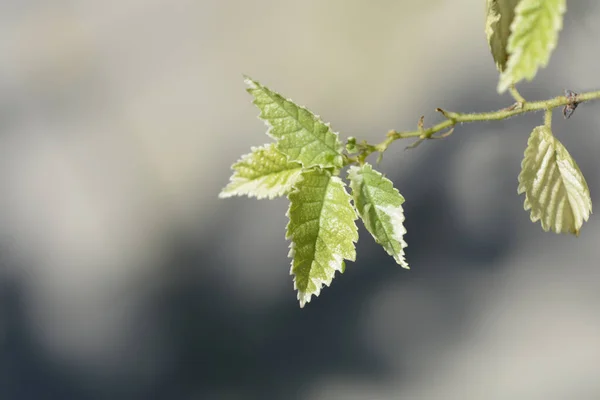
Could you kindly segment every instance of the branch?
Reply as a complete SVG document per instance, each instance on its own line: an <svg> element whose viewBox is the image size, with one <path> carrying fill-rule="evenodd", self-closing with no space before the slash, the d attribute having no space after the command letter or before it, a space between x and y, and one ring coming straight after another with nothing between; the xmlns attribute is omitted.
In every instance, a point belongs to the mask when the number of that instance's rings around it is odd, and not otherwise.
<svg viewBox="0 0 600 400"><path fill-rule="evenodd" d="M410 138L420 138L411 147L415 147L423 141L430 139L437 139L449 136L453 131L454 126L461 123L502 120L515 116L531 112L546 111L546 121L548 121L551 111L558 107L563 107L570 109L571 113L564 112L565 117L569 116L577 105L584 102L600 99L600 91L596 91L577 94L566 90L566 96L559 96L548 100L531 102L526 102L513 87L511 91L516 101L512 106L497 111L481 113L459 113L446 111L439 108L435 109L447 119L429 128L423 128L423 116L419 121L418 130L399 132L393 130L388 133L385 140L375 145L371 145L365 142L356 145L359 154L355 157L345 156L345 165L356 163L362 164L369 155L375 152L381 153L380 157L395 140ZM448 129L448 131L438 136L433 136L437 133Z"/></svg>

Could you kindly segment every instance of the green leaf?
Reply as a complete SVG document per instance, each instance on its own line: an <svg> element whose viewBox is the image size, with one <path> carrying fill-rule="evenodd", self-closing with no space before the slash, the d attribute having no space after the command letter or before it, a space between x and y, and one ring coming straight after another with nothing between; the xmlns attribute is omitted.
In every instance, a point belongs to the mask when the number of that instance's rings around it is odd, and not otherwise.
<svg viewBox="0 0 600 400"><path fill-rule="evenodd" d="M260 110L260 118L264 120L269 127L268 134L277 140L277 149L288 156L290 161L300 162L306 168L317 166L325 168L333 167L341 168L343 164L342 152L344 147L338 138L338 134L332 131L329 125L322 122L320 118L305 108L297 105L292 101L283 97L250 78L246 78L245 81L249 87L248 91L254 98L253 102Z"/></svg>
<svg viewBox="0 0 600 400"><path fill-rule="evenodd" d="M319 296L323 284L329 286L336 271L344 272L344 259L354 261L356 256L354 243L358 240L358 230L355 223L356 213L350 202L350 196L346 191L344 182L338 177L332 176L329 171L317 169L303 172L293 191L289 194L290 206L287 214L289 218L286 237L292 241L289 256L293 258L291 272L294 276L294 284L301 307L310 301L312 295Z"/></svg>
<svg viewBox="0 0 600 400"><path fill-rule="evenodd" d="M377 171L372 169L372 165L366 164L360 167L352 166L349 170L349 175L354 203L365 226L372 235L377 243L381 244L385 251L395 259L398 264L405 268L409 268L405 260L404 249L407 245L403 238L406 231L403 225L404 219L403 208L404 198L393 186L392 182Z"/></svg>
<svg viewBox="0 0 600 400"><path fill-rule="evenodd" d="M545 126L538 126L531 133L522 163L522 169L518 179L519 183L518 194L526 193L524 205L525 210L531 210L531 220L536 223L539 219L545 232L551 230L557 233L572 233L578 235L583 222L587 221L592 210L591 198L587 184L579 168L564 146L554 137L549 127Z"/></svg>
<svg viewBox="0 0 600 400"><path fill-rule="evenodd" d="M508 52L507 47L510 34L510 27L513 21L515 13L515 8L519 0L487 0L486 14L487 14L485 31L491 52L498 69L501 73L504 71L508 57Z"/></svg>
<svg viewBox="0 0 600 400"><path fill-rule="evenodd" d="M508 45L509 58L505 69L501 75L498 86L498 92L502 93L508 89L511 84L515 84L524 79L532 80L540 67L545 67L548 63L551 54L558 42L558 36L563 24L563 15L566 10L566 0L521 0L515 10L515 17L511 27L512 32L509 38Z"/></svg>
<svg viewBox="0 0 600 400"><path fill-rule="evenodd" d="M232 167L234 172L230 179L230 183L223 189L219 195L220 198L225 198L233 196L248 195L250 197L257 197L258 199L267 198L271 199L288 193L299 177L302 170L301 164L287 161L287 157L278 151L273 144L268 144L262 147L253 148L251 153L245 155L237 162Z"/></svg>

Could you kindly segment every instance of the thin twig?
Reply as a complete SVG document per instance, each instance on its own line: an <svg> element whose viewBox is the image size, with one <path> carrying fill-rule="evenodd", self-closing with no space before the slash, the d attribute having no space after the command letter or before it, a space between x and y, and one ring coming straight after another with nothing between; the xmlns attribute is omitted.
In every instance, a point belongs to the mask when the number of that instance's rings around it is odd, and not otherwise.
<svg viewBox="0 0 600 400"><path fill-rule="evenodd" d="M512 106L496 111L480 113L460 113L443 110L439 108L435 110L439 112L447 119L428 128L424 128L423 117L419 121L417 130L400 132L394 130L389 131L385 140L375 145L365 144L362 148L361 154L359 154L358 159L361 163L371 154L374 152L384 153L395 140L410 138L419 138L419 140L407 148L414 148L425 140L434 138L433 135L444 130L449 129L449 131L441 135L434 137L439 138L448 136L453 132L452 128L459 123L465 123L502 120L515 116L527 113L542 111L552 111L554 108L572 105L576 100L577 104L594 100L600 99L600 91L594 91L577 94L576 97L559 96L543 101L528 102L515 90L511 92L518 102ZM346 159L346 164L354 163L350 159Z"/></svg>

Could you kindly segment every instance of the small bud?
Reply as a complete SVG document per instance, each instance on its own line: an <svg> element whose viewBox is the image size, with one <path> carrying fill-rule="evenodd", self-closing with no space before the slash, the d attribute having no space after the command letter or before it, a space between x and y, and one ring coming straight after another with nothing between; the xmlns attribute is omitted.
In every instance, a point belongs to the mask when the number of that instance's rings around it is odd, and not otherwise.
<svg viewBox="0 0 600 400"><path fill-rule="evenodd" d="M346 149L350 154L359 152L358 151L358 149L356 145L356 138L352 137L347 138Z"/></svg>
<svg viewBox="0 0 600 400"><path fill-rule="evenodd" d="M565 90L565 97L571 102L563 107L563 115L565 119L569 119L579 104L579 103L575 101L577 97L578 94L570 90Z"/></svg>
<svg viewBox="0 0 600 400"><path fill-rule="evenodd" d="M424 120L425 116L421 116L418 122L418 127L419 131L423 131L424 129Z"/></svg>

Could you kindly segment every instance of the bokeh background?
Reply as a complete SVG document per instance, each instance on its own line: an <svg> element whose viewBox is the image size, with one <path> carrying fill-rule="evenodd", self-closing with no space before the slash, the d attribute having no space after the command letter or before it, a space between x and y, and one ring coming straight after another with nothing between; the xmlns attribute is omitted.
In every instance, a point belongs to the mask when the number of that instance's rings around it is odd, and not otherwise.
<svg viewBox="0 0 600 400"><path fill-rule="evenodd" d="M397 142L386 155L380 167L404 194L410 271L400 269L361 228L357 260L307 307L299 309L289 272L288 243L284 240L286 200L217 199L230 174L229 166L251 147L269 141L242 82L245 73L322 115L342 135L379 142L389 129L414 129L421 114L428 125L439 120L435 107L458 111L485 111L509 106L511 97L496 95L497 73L483 33L485 0L384 0L224 1L213 0L1 1L0 9L0 399L527 399L599 399L600 343L600 221L593 215L578 238L554 235L531 223L516 192L518 171L529 132L543 119L541 113L499 122L458 126L454 136L403 152L406 143ZM561 94L563 90L599 90L600 8L594 0L571 0L557 50L534 82L519 85L526 99L542 99ZM600 104L586 103L567 122L556 112L554 130L581 166L596 202L600 197Z"/></svg>

